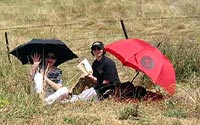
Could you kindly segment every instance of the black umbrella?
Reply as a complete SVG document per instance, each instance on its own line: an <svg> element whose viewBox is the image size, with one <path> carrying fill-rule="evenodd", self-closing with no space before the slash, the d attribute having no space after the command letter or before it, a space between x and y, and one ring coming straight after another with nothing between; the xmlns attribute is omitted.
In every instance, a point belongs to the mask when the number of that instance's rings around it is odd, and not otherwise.
<svg viewBox="0 0 200 125"><path fill-rule="evenodd" d="M57 66L64 62L68 60L70 60L74 58L77 58L77 55L76 55L67 47L65 43L59 40L53 39L32 39L31 41L21 45L16 48L9 53L13 55L16 57L20 60L23 65L25 64L29 64L29 63L33 64L33 61L31 57L34 53L39 53L42 57L43 60L45 54L46 56L47 52L53 52L55 53L57 57L56 58L57 60L55 64L53 65Z"/></svg>

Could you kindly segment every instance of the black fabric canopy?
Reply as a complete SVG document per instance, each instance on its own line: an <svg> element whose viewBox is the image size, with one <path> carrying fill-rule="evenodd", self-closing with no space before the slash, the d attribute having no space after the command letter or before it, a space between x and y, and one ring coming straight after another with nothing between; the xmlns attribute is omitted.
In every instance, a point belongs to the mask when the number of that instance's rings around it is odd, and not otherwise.
<svg viewBox="0 0 200 125"><path fill-rule="evenodd" d="M51 52L55 53L57 61L56 62L54 65L57 66L68 60L79 57L73 53L66 45L65 43L60 40L54 39L32 39L31 41L21 45L12 50L10 53L19 59L23 65L26 64L33 64L33 60L31 59L31 55L33 55L35 53L39 53L41 56L43 60L45 55L49 52Z"/></svg>

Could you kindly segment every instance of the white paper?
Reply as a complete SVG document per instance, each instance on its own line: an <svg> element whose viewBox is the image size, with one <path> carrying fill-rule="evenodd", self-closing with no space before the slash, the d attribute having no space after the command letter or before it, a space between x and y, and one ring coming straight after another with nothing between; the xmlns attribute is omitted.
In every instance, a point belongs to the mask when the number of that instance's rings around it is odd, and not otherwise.
<svg viewBox="0 0 200 125"><path fill-rule="evenodd" d="M88 75L88 74L93 72L92 68L88 60L86 59L82 60L77 66L83 73L84 75Z"/></svg>

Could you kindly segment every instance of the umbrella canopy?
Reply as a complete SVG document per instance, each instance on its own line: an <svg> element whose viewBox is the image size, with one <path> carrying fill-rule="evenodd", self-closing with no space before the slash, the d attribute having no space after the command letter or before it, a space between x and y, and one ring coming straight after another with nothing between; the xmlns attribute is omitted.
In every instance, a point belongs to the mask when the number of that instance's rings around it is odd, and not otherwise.
<svg viewBox="0 0 200 125"><path fill-rule="evenodd" d="M131 67L137 70L141 71L151 78L152 81L156 84L164 88L169 94L173 95L175 91L175 85L176 81L175 76L175 72L172 64L168 58L159 51L159 50L148 43L142 40L138 39L127 39L125 40L120 40L112 43L106 46L105 47L107 52L109 52L118 58L122 63L125 66Z"/></svg>
<svg viewBox="0 0 200 125"><path fill-rule="evenodd" d="M45 55L50 51L55 53L57 57L56 58L57 61L56 62L54 65L55 66L57 66L68 60L75 58L77 58L77 55L76 55L67 47L65 43L59 40L53 39L32 39L31 41L21 45L12 50L10 53L11 54L18 58L21 62L24 66L24 64L33 63L33 61L31 57L34 53L39 53L42 57L43 60Z"/></svg>

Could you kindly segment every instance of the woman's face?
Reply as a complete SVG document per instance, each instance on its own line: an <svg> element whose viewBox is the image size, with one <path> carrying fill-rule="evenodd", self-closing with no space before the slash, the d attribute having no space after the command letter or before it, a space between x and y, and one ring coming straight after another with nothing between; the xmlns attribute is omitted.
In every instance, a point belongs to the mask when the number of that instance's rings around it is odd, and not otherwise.
<svg viewBox="0 0 200 125"><path fill-rule="evenodd" d="M55 54L53 53L48 53L45 59L47 64L50 66L53 66L55 64L56 60Z"/></svg>
<svg viewBox="0 0 200 125"><path fill-rule="evenodd" d="M104 50L97 47L94 47L92 50L93 53L96 58L98 58L102 56L103 56L104 51L102 51Z"/></svg>

